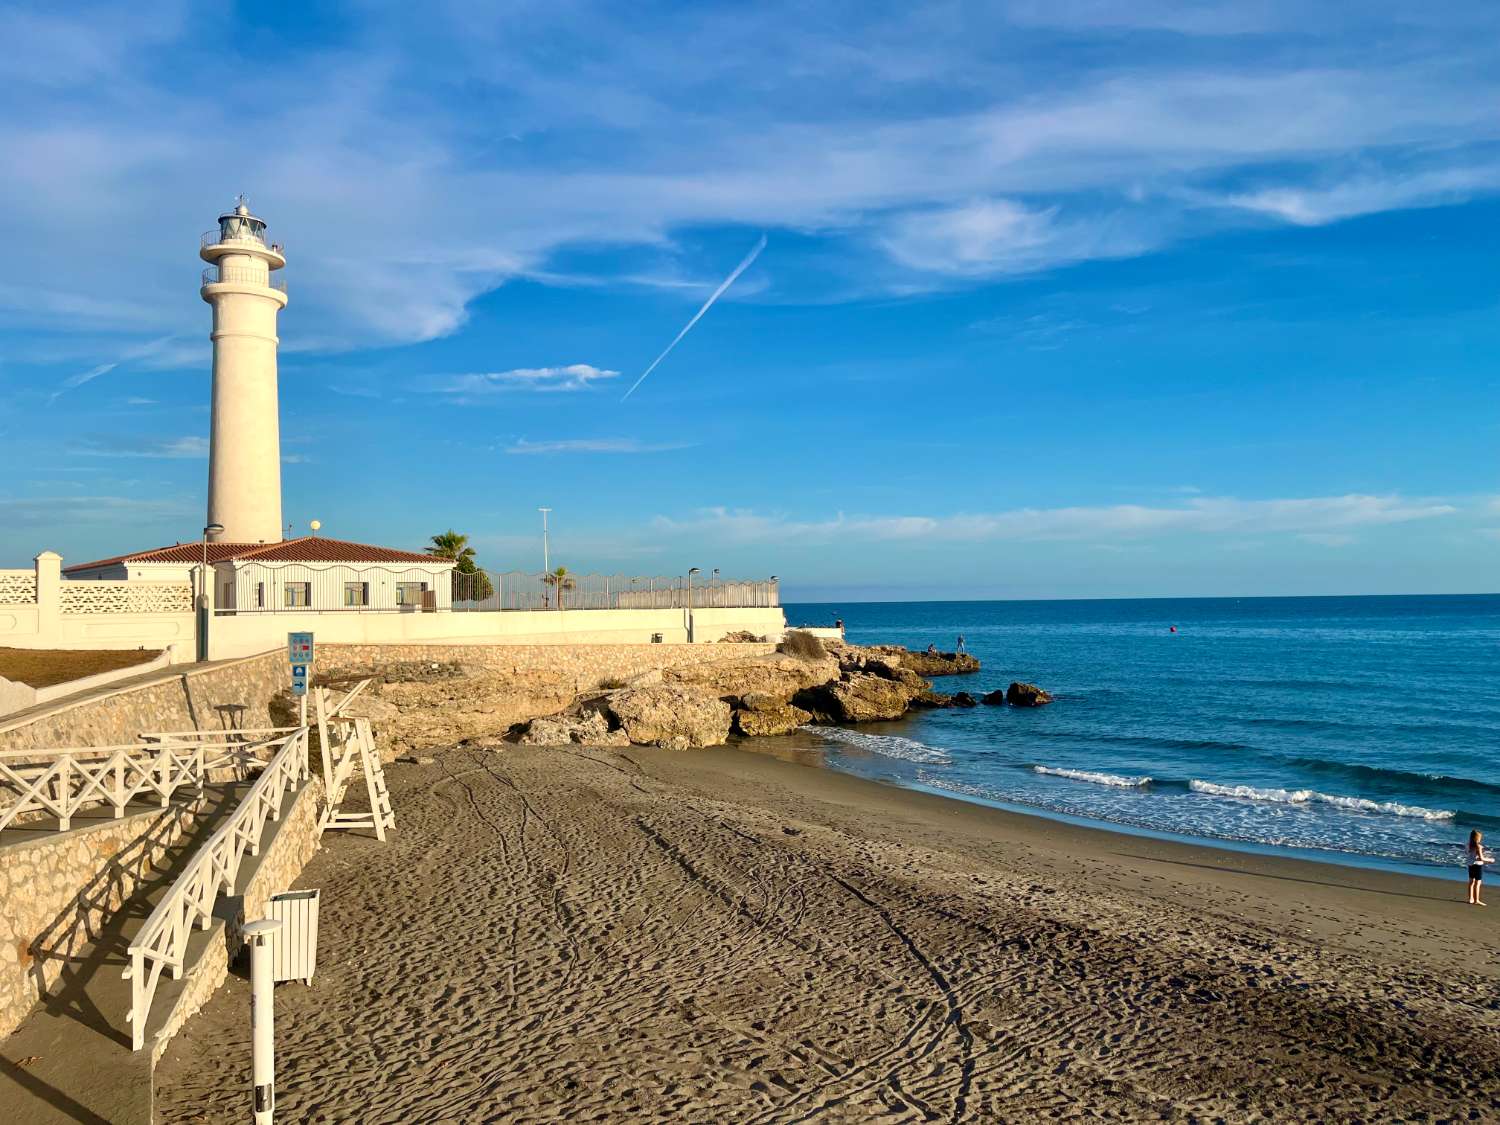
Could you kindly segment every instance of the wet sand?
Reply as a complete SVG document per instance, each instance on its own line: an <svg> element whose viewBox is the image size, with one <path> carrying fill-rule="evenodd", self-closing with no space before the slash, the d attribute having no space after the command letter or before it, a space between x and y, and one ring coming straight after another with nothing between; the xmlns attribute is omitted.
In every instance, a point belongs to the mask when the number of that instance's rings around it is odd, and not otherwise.
<svg viewBox="0 0 1500 1125"><path fill-rule="evenodd" d="M1012 1121L1089 1116L1125 1120L1483 1120L1500 1118L1500 896L1488 911L1464 906L1462 884L1116 835L929 796L732 748L700 752L518 749L440 752L435 766L393 765L388 773L399 824L390 843L332 833L298 885L323 888L320 962L314 985L277 988L278 1120L327 1122L959 1120ZM155 1078L158 1121L242 1121L249 1091L248 986L234 977L170 1046Z"/></svg>

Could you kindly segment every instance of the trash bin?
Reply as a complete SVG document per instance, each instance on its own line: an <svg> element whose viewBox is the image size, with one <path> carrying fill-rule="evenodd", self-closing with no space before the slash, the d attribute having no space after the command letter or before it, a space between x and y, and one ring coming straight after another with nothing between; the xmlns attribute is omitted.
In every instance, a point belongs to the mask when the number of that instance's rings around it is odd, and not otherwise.
<svg viewBox="0 0 1500 1125"><path fill-rule="evenodd" d="M287 891L270 897L267 915L284 923L273 943L273 981L300 980L310 985L315 970L320 890Z"/></svg>

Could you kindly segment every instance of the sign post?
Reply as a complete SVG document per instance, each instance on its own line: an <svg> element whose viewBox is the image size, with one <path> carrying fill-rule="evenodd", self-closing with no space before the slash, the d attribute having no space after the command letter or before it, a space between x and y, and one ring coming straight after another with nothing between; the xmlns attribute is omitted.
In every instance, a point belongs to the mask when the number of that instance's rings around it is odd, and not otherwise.
<svg viewBox="0 0 1500 1125"><path fill-rule="evenodd" d="M299 698L301 726L307 726L307 706L306 695L309 678L308 671L314 660L314 634L310 632L288 632L288 655L292 679L291 688L293 695Z"/></svg>

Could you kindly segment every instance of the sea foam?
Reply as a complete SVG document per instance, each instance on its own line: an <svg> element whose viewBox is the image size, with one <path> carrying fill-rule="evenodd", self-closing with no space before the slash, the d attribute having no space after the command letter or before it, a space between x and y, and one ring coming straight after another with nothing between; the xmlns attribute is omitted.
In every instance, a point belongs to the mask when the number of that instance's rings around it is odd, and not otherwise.
<svg viewBox="0 0 1500 1125"><path fill-rule="evenodd" d="M1247 785L1228 785L1193 779L1188 785L1192 791L1208 795L1291 805L1324 804L1353 811L1376 813L1434 821L1454 819L1454 810L1437 810L1395 802L1378 802L1364 798L1326 794L1310 789L1259 788Z"/></svg>
<svg viewBox="0 0 1500 1125"><path fill-rule="evenodd" d="M817 732L825 737L880 756L927 764L947 764L952 760L947 753L934 747L902 736L877 734L835 727L818 727Z"/></svg>
<svg viewBox="0 0 1500 1125"><path fill-rule="evenodd" d="M1149 785L1152 779L1148 776L1126 776L1100 772L1037 765L1032 767L1034 771L1039 774L1119 788L1137 788Z"/></svg>

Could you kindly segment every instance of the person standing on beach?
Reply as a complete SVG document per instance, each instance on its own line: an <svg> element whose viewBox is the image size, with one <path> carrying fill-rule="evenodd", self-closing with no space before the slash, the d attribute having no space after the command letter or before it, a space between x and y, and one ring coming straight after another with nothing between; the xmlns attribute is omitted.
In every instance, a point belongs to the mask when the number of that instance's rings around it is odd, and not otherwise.
<svg viewBox="0 0 1500 1125"><path fill-rule="evenodd" d="M1482 889L1483 869L1485 864L1493 861L1493 857L1484 851L1482 844L1482 833L1476 829L1471 831L1466 852L1466 860L1468 879L1468 904L1485 906L1479 897Z"/></svg>

